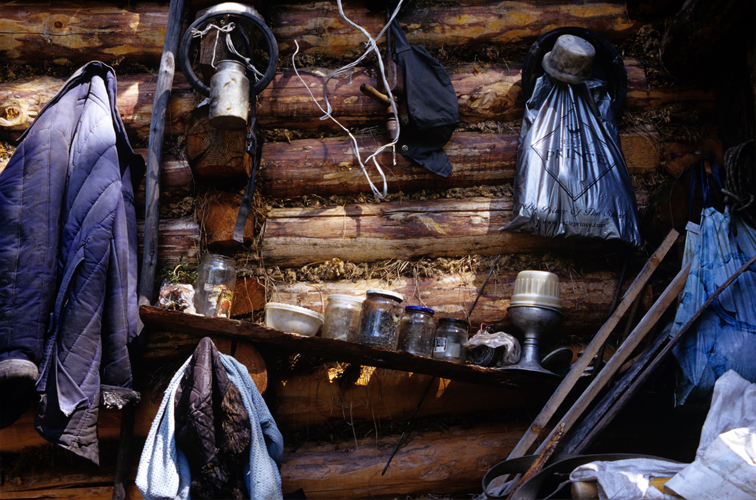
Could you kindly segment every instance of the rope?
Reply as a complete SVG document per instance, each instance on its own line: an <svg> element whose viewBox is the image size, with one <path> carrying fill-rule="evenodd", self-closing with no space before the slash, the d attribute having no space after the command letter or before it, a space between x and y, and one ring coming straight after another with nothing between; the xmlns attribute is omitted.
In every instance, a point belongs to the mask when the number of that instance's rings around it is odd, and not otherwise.
<svg viewBox="0 0 756 500"><path fill-rule="evenodd" d="M725 179L722 191L727 197L725 201L730 207L732 213L736 212L751 226L756 228L756 178L754 141L750 140L727 150L724 160L724 174Z"/></svg>
<svg viewBox="0 0 756 500"><path fill-rule="evenodd" d="M367 48L363 55L353 62L332 72L326 79L323 85L323 100L325 104L325 109L319 104L297 70L295 58L299 51L299 46L295 39L296 50L292 56L292 63L294 71L317 106L324 115L319 119L324 120L330 119L348 134L352 146L352 150L369 185L374 195L380 199L384 199L387 195L387 183L385 175L378 162L377 157L380 153L389 147L393 149L398 141L400 122L395 101L390 89L382 59L377 43L389 28L391 23L399 12L404 0L400 0L385 26L374 39L363 27L350 20L344 13L341 0L337 0L338 9L341 16L348 24L361 32L369 40L365 42ZM376 150L363 161L357 140L351 132L332 115L332 108L328 100L327 87L330 80L336 76L347 72L356 66L372 52L376 54L379 68L379 73L389 98L397 125L396 139L391 142L380 147ZM372 161L382 179L383 187L382 192L374 185L368 174L365 164Z"/></svg>
<svg viewBox="0 0 756 500"><path fill-rule="evenodd" d="M234 55L244 61L246 68L254 74L256 81L258 81L264 76L254 65L251 58L248 58L239 53L235 47L231 38L231 33L236 27L235 22L229 22L226 26L220 27L212 23L208 24L203 31L192 27L191 34L193 38L200 38L206 35L213 29L217 30L219 33L215 40L213 48L213 56L211 62L211 68L216 69L215 61L218 39L221 33L226 33L226 45L228 50ZM251 53L249 41L241 30L239 32L244 40L247 50Z"/></svg>

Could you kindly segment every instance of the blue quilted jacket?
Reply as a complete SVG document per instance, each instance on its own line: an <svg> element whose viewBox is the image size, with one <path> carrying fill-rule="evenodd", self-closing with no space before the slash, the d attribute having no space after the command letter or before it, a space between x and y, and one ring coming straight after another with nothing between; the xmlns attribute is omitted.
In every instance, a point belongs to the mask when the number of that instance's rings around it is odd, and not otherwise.
<svg viewBox="0 0 756 500"><path fill-rule="evenodd" d="M114 70L100 62L92 62L79 69L40 113L23 137L6 169L0 175L0 359L13 358L29 359L39 366L37 389L40 395L35 422L36 429L44 438L95 462L99 461L96 428L101 384L130 388L133 379L127 346L137 334L137 245L133 182L141 178L145 162L132 150L116 107L116 80Z"/></svg>

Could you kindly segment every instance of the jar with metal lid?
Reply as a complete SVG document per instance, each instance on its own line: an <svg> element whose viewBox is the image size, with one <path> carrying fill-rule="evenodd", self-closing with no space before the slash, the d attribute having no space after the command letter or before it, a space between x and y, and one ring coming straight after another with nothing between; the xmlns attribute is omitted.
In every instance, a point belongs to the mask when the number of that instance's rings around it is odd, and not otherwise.
<svg viewBox="0 0 756 500"><path fill-rule="evenodd" d="M362 305L360 319L359 342L369 346L393 350L397 349L399 326L403 311L401 304L403 296L398 293L386 290L371 289L366 292L366 298Z"/></svg>
<svg viewBox="0 0 756 500"><path fill-rule="evenodd" d="M324 322L321 334L322 338L328 338L356 342L358 337L362 304L365 299L361 297L339 294L329 294L324 316L325 316Z"/></svg>
<svg viewBox="0 0 756 500"><path fill-rule="evenodd" d="M463 346L468 339L469 324L466 320L451 318L440 318L436 331L432 356L434 358L449 361L460 364L465 363L467 356L467 348Z"/></svg>
<svg viewBox="0 0 756 500"><path fill-rule="evenodd" d="M216 254L208 254L203 259L199 267L194 299L196 312L202 315L216 317L229 317L232 303L236 280L235 262L232 258Z"/></svg>
<svg viewBox="0 0 756 500"><path fill-rule="evenodd" d="M409 352L416 355L426 357L430 357L432 352L434 336L436 327L433 317L434 310L426 307L410 305L405 307L405 311L400 324L398 346L398 350Z"/></svg>

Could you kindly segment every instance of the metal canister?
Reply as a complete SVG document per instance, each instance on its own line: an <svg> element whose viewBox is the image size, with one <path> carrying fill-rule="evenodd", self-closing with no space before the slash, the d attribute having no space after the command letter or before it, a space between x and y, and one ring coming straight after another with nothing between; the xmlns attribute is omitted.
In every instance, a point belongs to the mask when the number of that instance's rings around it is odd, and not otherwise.
<svg viewBox="0 0 756 500"><path fill-rule="evenodd" d="M466 320L453 318L440 318L436 332L433 349L432 358L441 359L459 364L465 363L467 356L467 348L463 345L468 339L469 324Z"/></svg>
<svg viewBox="0 0 756 500"><path fill-rule="evenodd" d="M250 83L246 75L246 68L242 63L234 60L224 60L217 64L216 73L211 77L210 88L209 121L213 127L223 130L233 130L245 128L249 111Z"/></svg>
<svg viewBox="0 0 756 500"><path fill-rule="evenodd" d="M432 352L434 336L436 327L433 317L434 313L433 309L420 306L409 305L405 307L405 311L400 324L398 350L409 352L416 355L426 357L430 357Z"/></svg>
<svg viewBox="0 0 756 500"><path fill-rule="evenodd" d="M403 298L401 294L387 290L371 289L366 292L366 298L362 305L360 319L360 326L359 343L385 349L396 350L398 341L398 335L400 322L403 312L401 305Z"/></svg>

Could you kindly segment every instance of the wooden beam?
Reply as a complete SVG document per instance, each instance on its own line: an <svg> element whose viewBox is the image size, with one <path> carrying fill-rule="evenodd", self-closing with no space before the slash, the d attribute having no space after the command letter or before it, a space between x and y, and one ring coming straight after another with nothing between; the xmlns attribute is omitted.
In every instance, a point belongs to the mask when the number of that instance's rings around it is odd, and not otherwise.
<svg viewBox="0 0 756 500"><path fill-rule="evenodd" d="M613 2L590 0L586 2L562 3L540 2L533 0L509 0L493 3L458 0L442 4L423 2L407 4L398 18L410 44L422 45L431 50L488 44L528 47L541 35L558 26L575 26L589 29L616 43L623 41L637 32L642 25L628 18L624 2ZM276 6L271 15L270 22L282 55L293 54L297 41L302 53L332 56L359 55L364 49L365 36L343 20L334 4L289 0ZM385 24L385 14L368 12L363 2L344 2L344 13L351 20L375 36Z"/></svg>
<svg viewBox="0 0 756 500"><path fill-rule="evenodd" d="M268 264L290 267L323 262L332 258L353 262L370 262L388 259L412 260L421 257L460 257L467 254L496 255L503 253L525 253L550 251L596 251L607 246L604 240L564 240L498 230L512 219L513 199L508 197L496 198L470 198L421 201L401 201L378 204L364 204L325 208L321 207L283 208L270 210L267 216L261 247L261 257Z"/></svg>
<svg viewBox="0 0 756 500"><path fill-rule="evenodd" d="M332 426L347 425L352 422L386 419L403 420L410 417L430 381L433 376L387 369L362 369L361 376L356 383L344 384L342 379L338 378L339 371L335 366L329 367L324 366L308 373L285 378L275 383L273 410L279 428L290 430L308 428L314 429L325 423ZM548 399L548 391L523 390L511 387L499 387L435 378L432 386L418 412L417 417L470 414L480 412L502 412L530 407L537 408Z"/></svg>
<svg viewBox="0 0 756 500"><path fill-rule="evenodd" d="M481 492L481 480L488 469L504 459L524 429L522 422L510 420L503 424L475 426L469 429L453 427L443 431L415 432L409 433L384 476L381 472L396 441L396 437L358 439L350 443L328 444L307 443L293 450L285 450L281 472L284 493L302 488L309 500L335 500L359 498L380 498L413 497L432 492L438 495Z"/></svg>
<svg viewBox="0 0 756 500"><path fill-rule="evenodd" d="M112 65L126 57L129 61L155 64L160 58L168 15L168 5L150 2L139 3L132 7L91 5L67 2L51 5L27 2L4 5L4 28L0 38L0 57L5 61L32 62L47 61L80 64L96 58ZM467 0L441 5L431 3L409 4L399 18L411 43L424 45L430 49L468 45L495 44L518 44L527 48L542 34L556 26L570 25L588 28L617 43L633 35L641 25L628 18L624 3L593 0L568 4L545 4L532 0L504 1L493 5ZM298 41L303 53L343 56L363 51L364 37L341 18L333 4L291 1L276 5L266 20L273 31L283 56L294 52L294 40ZM369 12L361 1L345 1L345 14L375 36L386 22L383 14Z"/></svg>
<svg viewBox="0 0 756 500"><path fill-rule="evenodd" d="M158 263L167 262L176 265L181 258L192 265L198 263L198 257L200 238L200 231L197 223L191 216L177 219L164 219L159 222L157 257ZM139 254L142 255L142 249L144 229L144 223L138 222L138 236Z"/></svg>
<svg viewBox="0 0 756 500"><path fill-rule="evenodd" d="M99 60L112 65L124 60L155 65L160 61L168 19L168 5L150 2L112 5L97 3L65 2L46 3L23 1L3 4L3 17L0 32L0 58L6 62L31 63L51 62L59 64L68 63L80 65L92 60Z"/></svg>
<svg viewBox="0 0 756 500"><path fill-rule="evenodd" d="M461 120L468 123L490 120L503 122L520 120L524 109L524 102L519 82L521 63L481 66L465 65L448 67L458 98ZM287 128L317 130L336 130L337 126L329 120L320 120L322 113L312 101L302 84L291 70L278 73L258 98L258 124L264 128ZM40 77L34 79L6 82L0 85L0 132L15 138L31 124L43 106L54 96L66 80L57 78ZM347 126L360 127L383 124L386 109L359 92L361 83L375 84L374 78L365 68L356 68L351 75L334 79L329 87L329 98L335 116ZM682 85L658 88L648 87L642 65L629 58L626 62L629 84L625 107L630 111L639 112L678 102L689 102L699 109L714 110L714 93L697 87ZM152 74L119 76L117 89L118 109L131 140L148 137L156 79ZM187 130L187 124L195 105L195 98L191 87L181 74L176 74L166 117L166 134L181 135ZM299 73L321 103L323 79L331 70L301 68Z"/></svg>
<svg viewBox="0 0 756 500"><path fill-rule="evenodd" d="M526 373L514 370L504 371L467 364L463 365L436 359L419 357L406 352L397 352L339 340L316 337L308 337L274 330L258 324L223 318L211 318L186 314L148 306L140 306L140 317L145 325L154 330L174 331L201 337L214 335L258 342L281 352L297 353L302 352L329 360L334 360L363 365L394 369L437 376L454 380L494 385L507 385L519 387L543 388L557 385L555 377L530 372Z"/></svg>
<svg viewBox="0 0 756 500"><path fill-rule="evenodd" d="M312 194L323 196L369 193L370 189L348 139L332 137L331 138L298 140L290 142L270 142L264 144L258 178L258 184L265 195L280 198L286 198ZM519 135L505 132L499 134L466 132L455 132L444 148L453 167L452 174L447 177L438 176L399 154L396 155L396 165L392 165L392 154L388 149L378 157L387 176L390 192L412 192L428 189L446 189L488 185L500 185L512 181L515 175ZM629 171L632 175L654 172L660 164L660 145L656 135L622 132L621 143ZM363 158L384 143L373 137L362 135L359 139ZM367 169L373 182L380 182L380 178L373 164L368 164Z"/></svg>
<svg viewBox="0 0 756 500"><path fill-rule="evenodd" d="M18 137L22 131L28 128L46 103L53 98L66 81L64 79L44 77L25 80L18 80L0 85L0 109L7 119L8 112L14 118L0 123L0 131L11 137ZM156 76L149 74L143 74L118 78L117 87L117 106L127 132L131 140L148 138L157 80ZM170 135L184 134L186 118L194 106L194 97L191 87L181 74L176 74L165 118L165 132Z"/></svg>

